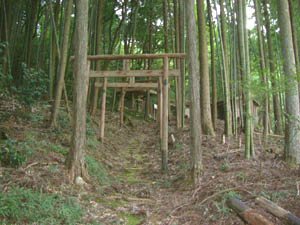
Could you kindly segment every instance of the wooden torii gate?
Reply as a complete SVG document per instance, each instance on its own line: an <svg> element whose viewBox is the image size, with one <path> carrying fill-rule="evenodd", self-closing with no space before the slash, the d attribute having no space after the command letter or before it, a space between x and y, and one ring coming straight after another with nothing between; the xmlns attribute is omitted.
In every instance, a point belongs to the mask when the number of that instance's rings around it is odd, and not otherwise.
<svg viewBox="0 0 300 225"><path fill-rule="evenodd" d="M186 53L169 53L167 54L152 54L130 55L102 55L88 56L88 64L90 66L90 61L109 60L118 60L141 59L163 59L163 68L156 70L129 70L125 68L123 70L111 71L90 71L88 66L88 72L89 78L104 78L103 82L95 82L95 88L103 88L100 125L99 139L102 143L104 140L105 116L106 106L106 92L107 88L122 88L121 109L121 123L123 119L124 98L126 90L151 89L158 89L158 109L160 133L160 143L162 154L162 169L167 171L168 151L168 108L169 103L168 99L169 93L169 77L176 77L180 79L180 69L170 70L169 67L169 58L184 60ZM158 77L157 83L154 82L150 83L135 83L135 77ZM130 78L129 82L120 82L109 83L107 78L112 78L115 77ZM178 96L177 92L175 96Z"/></svg>

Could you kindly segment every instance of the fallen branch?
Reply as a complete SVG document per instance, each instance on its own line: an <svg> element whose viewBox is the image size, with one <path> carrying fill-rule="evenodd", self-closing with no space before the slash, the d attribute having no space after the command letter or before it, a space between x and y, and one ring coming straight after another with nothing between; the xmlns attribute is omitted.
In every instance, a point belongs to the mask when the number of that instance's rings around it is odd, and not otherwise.
<svg viewBox="0 0 300 225"><path fill-rule="evenodd" d="M272 214L275 216L276 216L287 221L289 225L300 225L300 219L288 211L282 208L276 204L269 200L263 197L257 197L255 200L255 202Z"/></svg>
<svg viewBox="0 0 300 225"><path fill-rule="evenodd" d="M267 219L262 215L258 212L249 207L244 203L238 199L233 197L229 197L227 202L228 206L238 213L238 215L242 217L248 224L253 225L274 225L272 222Z"/></svg>

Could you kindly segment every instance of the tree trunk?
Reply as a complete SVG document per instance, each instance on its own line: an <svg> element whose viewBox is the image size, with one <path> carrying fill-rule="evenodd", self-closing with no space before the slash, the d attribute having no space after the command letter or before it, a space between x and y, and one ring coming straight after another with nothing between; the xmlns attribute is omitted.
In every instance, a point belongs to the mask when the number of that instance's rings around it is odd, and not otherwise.
<svg viewBox="0 0 300 225"><path fill-rule="evenodd" d="M300 225L300 218L297 217L288 211L282 208L271 201L263 197L257 197L255 200L256 203L262 207L275 216L279 217L279 218L283 219L289 223L287 224L294 225Z"/></svg>
<svg viewBox="0 0 300 225"><path fill-rule="evenodd" d="M206 36L206 26L204 8L204 0L197 0L198 22L198 31L199 43L200 65L200 77L201 95L200 93L201 99L201 115L202 129L204 134L210 135L214 136L215 134L213 127L211 116L210 92L209 76L208 57L208 52Z"/></svg>
<svg viewBox="0 0 300 225"><path fill-rule="evenodd" d="M245 104L245 158L248 159L251 157L254 157L254 151L252 135L253 135L252 130L252 119L251 121L252 113L251 94L249 89L250 85L250 69L248 53L247 48L248 42L247 40L248 38L245 25L246 25L245 3L244 0L237 0L238 8L238 25L239 43L240 57L241 71L244 85L243 90L244 90Z"/></svg>
<svg viewBox="0 0 300 225"><path fill-rule="evenodd" d="M51 87L50 99L52 100L55 87L56 73L56 57L58 53L57 50L59 48L58 41L57 32L58 22L59 16L60 2L59 0L56 0L54 15L53 12L52 5L50 1L50 11L52 19L52 40L51 58L51 75L50 73L52 88Z"/></svg>
<svg viewBox="0 0 300 225"><path fill-rule="evenodd" d="M181 84L181 79L182 78L178 77L176 79L176 108L177 124L176 124L178 129L179 128L182 126L182 98L181 94L182 94L180 90L182 85ZM175 36L175 52L179 52L180 50L180 45L179 40L180 42L179 33L179 21L178 4L178 0L173 0L174 8L174 18ZM179 69L180 67L180 60L178 59L176 59L176 69Z"/></svg>
<svg viewBox="0 0 300 225"><path fill-rule="evenodd" d="M211 71L212 89L212 121L214 129L216 129L217 115L217 89L216 82L215 57L215 52L214 47L215 49L214 42L214 26L212 22L212 16L211 5L210 0L207 0L207 4L208 16L210 32L210 41L211 59Z"/></svg>
<svg viewBox="0 0 300 225"><path fill-rule="evenodd" d="M28 67L28 69L31 65L31 58L32 46L32 42L34 30L36 23L36 19L37 15L38 7L40 3L40 1L38 0L32 0L31 3L30 11L30 15L28 23L29 23L28 25L27 42L27 43L26 62Z"/></svg>
<svg viewBox="0 0 300 225"><path fill-rule="evenodd" d="M103 33L102 30L103 24L102 19L103 21L103 16L102 16L104 0L98 0L97 21L97 43L96 54L99 55L102 53L102 37ZM95 116L96 114L98 104L96 103L98 102L99 88L95 88L92 100L91 113L92 116ZM98 61L97 63L96 70L101 70L101 61ZM96 82L100 82L100 78L96 78Z"/></svg>
<svg viewBox="0 0 300 225"><path fill-rule="evenodd" d="M227 202L228 206L238 213L249 225L274 225L274 224L258 212L259 211L254 210L238 199L234 197L229 197Z"/></svg>
<svg viewBox="0 0 300 225"><path fill-rule="evenodd" d="M231 96L230 92L229 71L228 54L227 41L226 20L224 6L224 0L220 0L220 4L221 24L221 38L223 58L224 70L224 95L225 93L224 99L225 119L225 135L227 136L231 136L232 134L232 119L231 100L230 102Z"/></svg>
<svg viewBox="0 0 300 225"><path fill-rule="evenodd" d="M278 85L275 72L274 54L273 51L274 51L272 43L271 31L270 26L269 13L267 7L267 1L265 0L261 0L263 1L264 13L265 25L268 44L268 62L270 70L270 74L271 82L273 93L272 92L273 100L274 119L275 121L275 134L281 134L282 132L281 108L280 106L279 97Z"/></svg>
<svg viewBox="0 0 300 225"><path fill-rule="evenodd" d="M300 164L300 151L299 147L300 143L299 120L300 119L299 112L299 104L298 85L295 79L296 70L295 61L294 51L292 39L292 34L289 13L288 1L284 0L278 0L278 9L280 32L281 42L281 46L283 58L283 68L285 75L286 89L285 87L286 99L286 121L285 144L285 153L286 161L292 164Z"/></svg>
<svg viewBox="0 0 300 225"><path fill-rule="evenodd" d="M64 86L64 80L67 62L68 50L69 41L70 27L71 22L72 4L73 0L68 0L67 5L65 11L65 20L63 36L63 41L60 60L59 73L59 78L56 89L55 99L52 113L51 118L51 125L54 126L56 125L56 121L59 110L62 93ZM65 95L67 94L66 92Z"/></svg>
<svg viewBox="0 0 300 225"><path fill-rule="evenodd" d="M200 108L200 104L199 69L199 65L197 47L197 35L196 31L195 8L194 1L189 0L185 0L186 8L186 23L188 39L187 45L188 49L189 75L189 79L191 102L190 108L191 116L191 145L190 149L191 155L191 173L194 183L199 183L202 167L203 167L202 162L201 137L201 125Z"/></svg>
<svg viewBox="0 0 300 225"><path fill-rule="evenodd" d="M1 38L0 42L6 42L6 44L3 51L3 55L2 57L2 53L0 56L2 58L3 57L2 61L2 71L4 78L7 74L7 71L10 75L11 73L11 68L10 49L11 41L12 21L11 2L9 1L2 1L0 4L1 5L4 7L2 8L3 14L3 22L1 32L0 38Z"/></svg>
<svg viewBox="0 0 300 225"><path fill-rule="evenodd" d="M70 151L67 157L67 162L70 174L70 178L73 182L77 175L88 179L88 174L86 169L84 156L85 152L86 142L86 121L87 81L87 76L88 64L87 66L88 34L87 26L88 24L88 1L84 0L76 0L76 15L75 46L74 45L75 59L74 65L75 73L75 91L74 102L73 125L73 132Z"/></svg>
<svg viewBox="0 0 300 225"><path fill-rule="evenodd" d="M261 74L262 80L265 86L265 92L263 93L264 99L264 111L263 126L264 124L263 136L264 142L267 142L267 137L269 129L269 108L268 81L266 71L265 73L266 67L264 53L263 41L263 37L261 29L261 24L260 19L261 15L260 11L260 7L258 4L258 0L254 0L255 11L257 27L258 39L259 50L260 60L260 64Z"/></svg>
<svg viewBox="0 0 300 225"><path fill-rule="evenodd" d="M182 59L180 59L180 71L181 75L180 82L181 88L180 86L181 106L181 127L184 127L184 123L185 107L185 61ZM180 53L184 53L185 50L184 45L185 40L184 35L184 22L185 18L184 11L184 1L180 0L179 1L179 12L178 16L179 20L179 49Z"/></svg>
<svg viewBox="0 0 300 225"><path fill-rule="evenodd" d="M293 9L293 4L291 0L288 0L289 5L290 17L291 26L292 34L293 44L295 59L296 71L298 79L299 79L300 75L300 70L299 66L300 66L298 49L298 45L297 32L295 28L294 16ZM299 97L300 99L300 83L298 80L298 85Z"/></svg>

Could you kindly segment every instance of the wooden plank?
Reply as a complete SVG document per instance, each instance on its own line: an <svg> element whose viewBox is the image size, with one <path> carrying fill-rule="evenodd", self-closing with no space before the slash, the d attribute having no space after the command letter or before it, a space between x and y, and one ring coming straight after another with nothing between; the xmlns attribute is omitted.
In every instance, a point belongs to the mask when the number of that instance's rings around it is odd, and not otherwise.
<svg viewBox="0 0 300 225"><path fill-rule="evenodd" d="M186 54L184 53L170 53L166 54L145 54L127 55L90 55L86 58L89 60L113 60L130 59L161 59L165 57L172 58L186 58ZM71 60L74 60L75 57L73 56L72 55Z"/></svg>
<svg viewBox="0 0 300 225"><path fill-rule="evenodd" d="M114 88L147 88L149 89L154 88L158 88L158 84L156 83L109 83L108 82L107 87ZM95 83L95 87L103 87L103 83ZM107 79L106 77L105 79Z"/></svg>
<svg viewBox="0 0 300 225"><path fill-rule="evenodd" d="M89 76L90 78L95 77L139 77L158 77L163 75L163 70L118 70L116 71L90 71ZM169 77L179 77L180 75L180 70L169 70Z"/></svg>

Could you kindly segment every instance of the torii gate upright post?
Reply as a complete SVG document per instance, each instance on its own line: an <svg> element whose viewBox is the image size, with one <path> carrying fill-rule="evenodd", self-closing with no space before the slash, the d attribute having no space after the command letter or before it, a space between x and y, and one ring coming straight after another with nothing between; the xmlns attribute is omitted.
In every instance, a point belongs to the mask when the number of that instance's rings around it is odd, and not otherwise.
<svg viewBox="0 0 300 225"><path fill-rule="evenodd" d="M161 106L162 104L162 114L163 112L162 119L162 141L161 145L162 157L162 169L165 173L168 169L168 87L169 89L168 81L169 63L169 59L166 55L163 58L163 86L163 100Z"/></svg>

